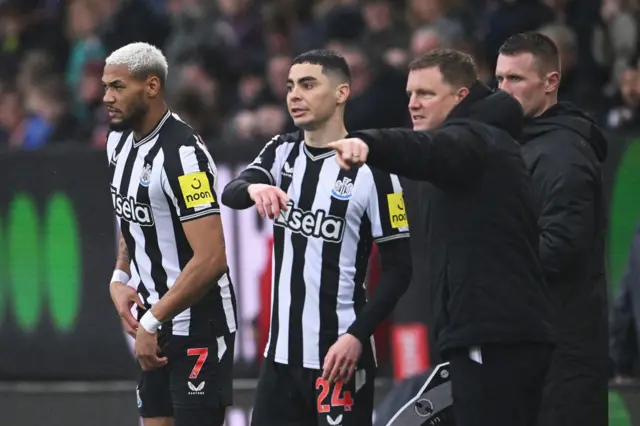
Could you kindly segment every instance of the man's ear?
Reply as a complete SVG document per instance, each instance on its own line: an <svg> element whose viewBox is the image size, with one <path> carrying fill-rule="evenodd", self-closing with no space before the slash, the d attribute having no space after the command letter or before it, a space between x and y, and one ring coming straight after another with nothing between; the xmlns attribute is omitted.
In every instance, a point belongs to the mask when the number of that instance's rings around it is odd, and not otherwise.
<svg viewBox="0 0 640 426"><path fill-rule="evenodd" d="M469 89L465 87L461 87L456 93L456 104L460 103L469 93Z"/></svg>
<svg viewBox="0 0 640 426"><path fill-rule="evenodd" d="M156 76L150 76L147 80L146 87L147 85L146 90L148 97L153 98L155 98L160 93L161 89L161 84L159 78Z"/></svg>
<svg viewBox="0 0 640 426"><path fill-rule="evenodd" d="M349 85L345 83L346 84L341 84L337 86L336 91L336 103L339 104L345 104L350 94L350 89Z"/></svg>
<svg viewBox="0 0 640 426"><path fill-rule="evenodd" d="M547 74L545 78L545 93L551 93L557 91L560 83L561 77L560 73L557 71L552 71Z"/></svg>

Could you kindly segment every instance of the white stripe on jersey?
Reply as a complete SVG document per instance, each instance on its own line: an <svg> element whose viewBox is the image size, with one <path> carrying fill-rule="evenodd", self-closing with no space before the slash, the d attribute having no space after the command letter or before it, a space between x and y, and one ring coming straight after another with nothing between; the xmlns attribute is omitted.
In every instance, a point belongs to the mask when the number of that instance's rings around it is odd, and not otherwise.
<svg viewBox="0 0 640 426"><path fill-rule="evenodd" d="M397 177L364 166L350 171L341 171L332 152L314 153L301 141L293 135L271 139L248 169L258 170L268 176L269 180L286 191L292 203L282 217L274 222L274 248L271 303L273 313L265 356L271 356L277 363L294 364L318 370L330 345L351 326L366 301L364 279L372 243L408 237L408 227L403 213L402 188Z"/></svg>
<svg viewBox="0 0 640 426"><path fill-rule="evenodd" d="M120 227L132 258L132 270L136 270L140 283L137 288L147 308L153 306L175 283L182 270L191 257L192 252L182 226L182 222L213 214L220 214L216 191L216 169L213 160L199 137L175 115L168 112L157 126L148 136L135 143L131 133L112 132L108 137L107 150L112 176L111 190L116 214L120 220ZM213 289L200 301L176 316L172 322L172 332L176 335L191 335L193 326L208 326L212 319L217 333L230 333L236 331L235 310L235 298L229 278L226 273L218 282L217 289ZM193 324L192 317L202 318L202 324ZM188 180L179 180L187 174Z"/></svg>

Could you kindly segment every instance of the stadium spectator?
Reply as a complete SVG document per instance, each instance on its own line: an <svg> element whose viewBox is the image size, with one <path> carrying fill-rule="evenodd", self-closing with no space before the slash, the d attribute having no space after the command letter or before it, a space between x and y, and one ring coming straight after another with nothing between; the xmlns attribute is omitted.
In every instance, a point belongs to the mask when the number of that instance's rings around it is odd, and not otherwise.
<svg viewBox="0 0 640 426"><path fill-rule="evenodd" d="M621 282L612 313L610 349L610 354L614 364L614 384L631 384L637 381L638 361L640 338L640 224L637 225L630 249L625 272Z"/></svg>

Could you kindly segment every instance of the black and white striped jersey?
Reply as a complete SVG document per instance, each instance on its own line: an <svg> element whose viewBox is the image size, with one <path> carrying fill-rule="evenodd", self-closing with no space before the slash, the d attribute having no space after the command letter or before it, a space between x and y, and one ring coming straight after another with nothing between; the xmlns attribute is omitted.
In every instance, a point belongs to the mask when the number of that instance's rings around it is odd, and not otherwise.
<svg viewBox="0 0 640 426"><path fill-rule="evenodd" d="M114 209L135 270L134 276L139 278L137 290L147 308L153 306L173 285L193 253L182 227L182 223L209 215L220 215L216 191L216 171L215 164L200 137L176 115L168 110L154 130L141 140L135 141L132 132L112 132L108 135L107 152L112 179L110 188ZM218 282L217 286L196 304L174 317L171 326L174 335L190 335L195 327L212 321L218 332L232 332L236 331L236 304L234 291L229 277L226 273Z"/></svg>
<svg viewBox="0 0 640 426"><path fill-rule="evenodd" d="M302 132L274 137L246 169L262 172L271 184L281 187L290 197L289 208L274 223L274 242L271 328L265 355L277 362L319 369L329 348L352 324L366 303L365 275L373 243L409 237L408 223L404 210L402 188L398 178L365 165L348 171L340 169L335 158L335 151L308 147L302 139Z"/></svg>

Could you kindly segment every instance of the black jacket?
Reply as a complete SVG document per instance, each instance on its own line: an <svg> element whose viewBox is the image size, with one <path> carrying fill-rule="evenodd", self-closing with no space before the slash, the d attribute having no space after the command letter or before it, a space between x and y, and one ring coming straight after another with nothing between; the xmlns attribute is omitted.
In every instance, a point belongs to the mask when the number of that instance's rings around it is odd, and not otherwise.
<svg viewBox="0 0 640 426"><path fill-rule="evenodd" d="M350 136L362 138L369 146L368 164L416 180L428 181L433 184L427 200L423 200L422 217L408 217L411 222L421 221L426 230L424 260L426 275L425 284L430 286L431 309L438 346L446 355L446 349L496 342L550 342L549 301L537 253L538 236L532 182L521 156L519 146L514 138L522 132L523 112L518 102L506 93L493 92L478 82L464 100L454 108L441 128L426 133L403 129L357 131Z"/></svg>
<svg viewBox="0 0 640 426"><path fill-rule="evenodd" d="M540 239L539 244L540 259L546 278L552 302L558 347L566 352L583 358L597 356L601 359L607 355L607 304L606 300L605 247L606 218L602 190L601 166L607 155L607 142L601 131L591 119L570 103L559 103L538 117L526 122L521 138L523 159L533 177L537 200L536 210L539 214Z"/></svg>

